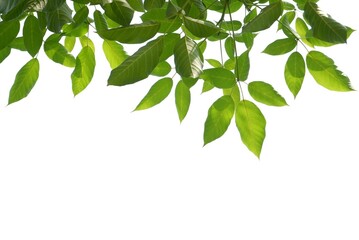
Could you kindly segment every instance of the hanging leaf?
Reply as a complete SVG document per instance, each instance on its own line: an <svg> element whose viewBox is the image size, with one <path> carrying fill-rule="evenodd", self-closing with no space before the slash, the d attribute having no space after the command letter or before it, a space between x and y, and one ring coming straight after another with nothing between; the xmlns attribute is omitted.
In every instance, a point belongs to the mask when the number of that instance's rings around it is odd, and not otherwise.
<svg viewBox="0 0 359 240"><path fill-rule="evenodd" d="M237 20L232 20L234 21L224 21L220 23L220 27L226 31L232 32L232 30L234 31L238 31L242 27L242 23L241 22Z"/></svg>
<svg viewBox="0 0 359 240"><path fill-rule="evenodd" d="M11 52L11 48L10 47L6 47L1 50L0 51L0 63L1 63L9 56Z"/></svg>
<svg viewBox="0 0 359 240"><path fill-rule="evenodd" d="M170 94L173 84L173 80L170 78L164 78L159 80L153 85L145 96L137 106L134 111L139 110L144 110L152 107L160 103Z"/></svg>
<svg viewBox="0 0 359 240"><path fill-rule="evenodd" d="M217 26L212 23L208 21L201 20L188 17L185 16L183 19L185 27L194 35L197 37L203 38L211 36L214 34L219 32L221 30Z"/></svg>
<svg viewBox="0 0 359 240"><path fill-rule="evenodd" d="M32 57L34 57L39 51L41 47L43 39L43 35L41 30L40 27L38 19L34 16L33 15L29 15L26 19L24 24L23 31L24 43L27 50Z"/></svg>
<svg viewBox="0 0 359 240"><path fill-rule="evenodd" d="M241 100L239 86L238 88L238 84L235 84L232 88L224 89L223 90L223 95L226 95L231 96L232 99L235 104L236 107L237 105L240 101Z"/></svg>
<svg viewBox="0 0 359 240"><path fill-rule="evenodd" d="M71 73L72 85L72 89L75 96L84 90L92 80L95 68L96 63L95 59L95 55L93 49L88 46L84 46L78 55L76 59L76 65L74 70L72 74Z"/></svg>
<svg viewBox="0 0 359 240"><path fill-rule="evenodd" d="M64 46L68 52L70 52L74 49L76 42L76 38L77 37L67 36L65 37Z"/></svg>
<svg viewBox="0 0 359 240"><path fill-rule="evenodd" d="M165 76L169 74L171 70L171 66L168 62L164 61L163 62L159 62L159 63L154 69L151 74L152 75L161 77Z"/></svg>
<svg viewBox="0 0 359 240"><path fill-rule="evenodd" d="M312 51L307 54L306 60L308 69L311 74L318 84L330 90L335 91L339 91L343 92L347 91L351 91L353 90L350 84L349 78L343 74L340 70L338 70L333 60L322 53L317 51Z"/></svg>
<svg viewBox="0 0 359 240"><path fill-rule="evenodd" d="M224 89L226 88L230 88L234 85L236 84L235 76L233 72L224 68L210 68L212 69L208 69L204 70L200 76L200 78L211 83L215 87Z"/></svg>
<svg viewBox="0 0 359 240"><path fill-rule="evenodd" d="M227 130L230 124L234 114L235 106L234 102L231 96L225 95L220 98L214 102L211 106L208 111L207 120L206 118L204 129L204 145L205 145L221 137Z"/></svg>
<svg viewBox="0 0 359 240"><path fill-rule="evenodd" d="M261 31L267 29L281 16L282 12L282 1L278 1L276 2L271 4L266 7L252 20L242 28L243 33L244 32L256 32Z"/></svg>
<svg viewBox="0 0 359 240"><path fill-rule="evenodd" d="M191 39L185 36L178 41L174 49L174 58L176 70L178 74L182 77L188 77L197 78L201 74L203 66L203 61L200 54L197 44Z"/></svg>
<svg viewBox="0 0 359 240"><path fill-rule="evenodd" d="M203 84L202 89L202 93L203 93L207 92L211 90L215 87L212 83L208 81L204 81Z"/></svg>
<svg viewBox="0 0 359 240"><path fill-rule="evenodd" d="M253 98L254 99L259 102L270 106L287 106L287 104L285 100L270 84L260 81L255 81L248 84L248 90L250 94Z"/></svg>
<svg viewBox="0 0 359 240"><path fill-rule="evenodd" d="M158 8L160 8L164 5L165 1L166 0L144 0L144 7L146 10L150 10Z"/></svg>
<svg viewBox="0 0 359 240"><path fill-rule="evenodd" d="M73 55L69 54L65 47L58 42L54 40L46 40L44 44L44 50L46 54L49 58L55 62L63 65L69 67L75 67L76 61Z"/></svg>
<svg viewBox="0 0 359 240"><path fill-rule="evenodd" d="M314 48L314 45L310 42L307 39L307 35L309 30L307 25L303 19L297 17L295 25L297 34L300 36L300 40L307 45L313 48Z"/></svg>
<svg viewBox="0 0 359 240"><path fill-rule="evenodd" d="M317 3L311 2L306 2L304 9L304 16L312 27L313 29L313 36L323 41L334 43L346 43L347 39L347 28L334 20L330 17L323 14L318 7Z"/></svg>
<svg viewBox="0 0 359 240"><path fill-rule="evenodd" d="M131 25L131 26L115 28L113 29L100 29L98 30L98 34L103 38L109 40L114 40L123 43L130 43L132 44L137 43L141 43L145 42L155 36L159 29L160 25L159 23L151 22L145 22L147 23L135 24Z"/></svg>
<svg viewBox="0 0 359 240"><path fill-rule="evenodd" d="M141 17L141 18L143 22L147 22L154 21L160 23L160 27L158 31L158 32L163 33L171 33L175 31L181 27L182 23L182 22L178 16L175 17L170 19L166 16L166 9L160 8L154 8L144 13Z"/></svg>
<svg viewBox="0 0 359 240"><path fill-rule="evenodd" d="M102 13L98 10L95 10L94 13L94 18L95 26L97 31L102 30L107 30L108 28L108 26L105 18Z"/></svg>
<svg viewBox="0 0 359 240"><path fill-rule="evenodd" d="M281 55L287 53L291 51L297 46L297 42L296 39L292 38L284 38L286 39L281 39L277 40L270 44L264 49L263 53L265 53L271 55Z"/></svg>
<svg viewBox="0 0 359 240"><path fill-rule="evenodd" d="M68 3L64 3L58 8L52 11L50 11L46 12L46 16L47 26L49 30L56 33L60 32L61 28L67 23L72 22L72 11L67 4Z"/></svg>
<svg viewBox="0 0 359 240"><path fill-rule="evenodd" d="M131 56L128 57L121 65L116 68L112 70L111 74L108 80L108 84L111 85L121 86L134 83L147 78L159 62L160 57L163 49L163 39L164 38L160 37L155 40L151 41L141 48Z"/></svg>
<svg viewBox="0 0 359 240"><path fill-rule="evenodd" d="M25 48L24 38L22 37L18 37L14 39L9 45L12 49L16 49L22 51L27 51L26 46Z"/></svg>
<svg viewBox="0 0 359 240"><path fill-rule="evenodd" d="M236 109L235 117L236 121L236 125L239 131L242 141L247 147L253 153L259 158L261 153L263 142L265 138L266 133L265 132L266 122L265 118L259 108L253 103L247 100L242 100L244 101L239 102Z"/></svg>
<svg viewBox="0 0 359 240"><path fill-rule="evenodd" d="M222 67L221 61L220 63L218 60L214 59L206 59L206 60L212 67L217 68Z"/></svg>
<svg viewBox="0 0 359 240"><path fill-rule="evenodd" d="M130 6L126 1L118 0L117 0L110 3L107 3L103 5L103 7L105 11L105 13L109 18L123 26L129 26L133 18L134 12Z"/></svg>
<svg viewBox="0 0 359 240"><path fill-rule="evenodd" d="M162 53L160 59L160 61L163 61L167 59L174 54L174 49L180 39L180 35L176 33L171 33L164 35L163 38L164 45Z"/></svg>
<svg viewBox="0 0 359 240"><path fill-rule="evenodd" d="M142 0L127 0L127 2L130 6L133 9L138 12L145 12L144 5Z"/></svg>
<svg viewBox="0 0 359 240"><path fill-rule="evenodd" d="M302 56L299 52L293 52L289 57L286 63L285 68L284 74L286 83L289 89L295 97L296 97L300 90L305 76L305 62Z"/></svg>
<svg viewBox="0 0 359 240"><path fill-rule="evenodd" d="M248 50L244 52L237 58L237 59L235 67L235 74L239 81L243 81L247 80L249 73L250 67L249 50Z"/></svg>
<svg viewBox="0 0 359 240"><path fill-rule="evenodd" d="M104 40L103 45L103 50L105 54L106 58L110 65L111 69L113 69L119 66L128 56L122 45L114 41Z"/></svg>
<svg viewBox="0 0 359 240"><path fill-rule="evenodd" d="M235 54L235 50L234 45L235 47L235 42L233 38L232 37L228 37L225 41L225 50L226 52L228 57L230 58L234 58Z"/></svg>
<svg viewBox="0 0 359 240"><path fill-rule="evenodd" d="M183 81L179 81L176 87L175 92L175 99L176 107L180 122L184 121L183 120L186 116L188 112L190 105L191 99L191 95L190 90Z"/></svg>
<svg viewBox="0 0 359 240"><path fill-rule="evenodd" d="M29 94L36 83L38 79L39 75L39 63L38 59L34 58L33 58L22 67L17 74L15 78L15 82L11 88L9 96L8 104L11 104L20 100L24 98Z"/></svg>
<svg viewBox="0 0 359 240"><path fill-rule="evenodd" d="M13 20L9 21L4 21L0 22L0 50L1 50L9 45L16 37L20 29L20 24L18 20Z"/></svg>

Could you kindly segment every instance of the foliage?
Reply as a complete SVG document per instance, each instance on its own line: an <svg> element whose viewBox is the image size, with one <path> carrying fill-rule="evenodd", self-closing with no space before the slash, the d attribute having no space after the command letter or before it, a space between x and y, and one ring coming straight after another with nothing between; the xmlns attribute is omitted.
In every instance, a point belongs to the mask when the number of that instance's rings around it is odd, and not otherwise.
<svg viewBox="0 0 359 240"><path fill-rule="evenodd" d="M326 47L346 43L353 30L339 23L321 11L317 4L318 0L162 0L1 0L0 4L0 63L4 61L14 49L28 52L30 59L18 72L9 95L9 105L26 97L35 85L39 75L40 64L38 54L42 47L48 58L57 63L73 69L71 76L74 96L80 93L91 83L96 66L95 47L91 39L96 33L103 41L102 48L112 70L108 78L108 85L123 86L147 79L151 75L159 77L135 109L136 111L150 108L160 103L170 95L174 85L175 103L180 121L183 121L189 111L191 99L191 88L197 84L203 84L203 92L220 89L222 95L210 106L204 126L204 141L205 145L219 138L226 132L232 121L235 122L243 142L256 156L260 156L266 130L266 120L256 102L272 106L288 106L286 101L267 81L249 81L250 61L250 53L257 37L262 32L276 25L281 37L268 44L263 53L271 55L288 55L288 59L284 67L284 80L294 97L298 95L305 77L306 68L319 85L334 91L352 91L350 81L337 67L331 58L313 47L319 46ZM208 47L219 49L221 55L216 59L205 58ZM140 44L138 50L129 56L124 49L129 44ZM79 53L75 57L73 51L77 43L81 44ZM247 89L252 100L244 99L243 91Z"/></svg>

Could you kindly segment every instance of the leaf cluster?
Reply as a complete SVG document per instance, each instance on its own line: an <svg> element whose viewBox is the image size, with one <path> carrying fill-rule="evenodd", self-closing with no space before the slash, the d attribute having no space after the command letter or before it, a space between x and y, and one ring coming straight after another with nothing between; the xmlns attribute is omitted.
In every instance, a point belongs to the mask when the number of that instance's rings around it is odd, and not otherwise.
<svg viewBox="0 0 359 240"><path fill-rule="evenodd" d="M9 105L26 97L35 85L39 76L40 64L37 56L42 48L47 57L57 63L74 70L71 75L73 95L79 94L91 83L96 65L95 46L91 37L98 35L102 40L102 49L112 70L107 81L108 85L123 86L148 79L151 75L158 78L135 109L136 111L150 108L160 103L169 96L174 87L175 103L180 122L184 120L190 108L192 87L202 83L202 93L218 89L221 93L208 110L208 114L204 124L204 141L205 145L221 137L227 130L233 119L243 142L255 155L259 157L265 137L266 120L257 103L278 107L287 106L286 100L267 82L250 79L250 55L257 36L262 32L276 27L281 37L268 44L263 53L275 56L280 55L288 55L283 71L284 81L295 98L300 92L307 70L319 85L334 91L352 91L350 80L337 67L332 59L314 47L328 47L338 44L346 43L353 30L341 24L321 11L317 4L318 0L295 0L291 1L273 0L72 0L1 0L0 5L0 64L16 49L28 53L30 60L18 71L9 95ZM129 56L125 50L128 45L140 44L136 52ZM219 49L218 59L206 58L206 52ZM81 49L75 56L73 51L77 43ZM245 99L243 91L248 91L251 98Z"/></svg>

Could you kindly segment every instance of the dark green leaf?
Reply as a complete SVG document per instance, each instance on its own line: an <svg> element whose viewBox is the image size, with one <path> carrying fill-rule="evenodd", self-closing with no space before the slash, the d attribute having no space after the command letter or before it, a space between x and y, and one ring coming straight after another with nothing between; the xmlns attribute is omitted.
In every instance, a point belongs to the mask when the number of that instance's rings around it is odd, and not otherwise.
<svg viewBox="0 0 359 240"><path fill-rule="evenodd" d="M145 42L155 36L159 29L160 25L159 23L151 22L145 22L147 23L136 24L130 25L132 26L122 27L117 28L106 30L108 29L102 29L98 30L98 33L102 38L110 40L115 40L122 43L130 43L132 44L137 43L141 43Z"/></svg>
<svg viewBox="0 0 359 240"><path fill-rule="evenodd" d="M94 18L95 26L97 31L106 29L107 31L108 27L106 20L103 15L99 10L95 10L94 13Z"/></svg>
<svg viewBox="0 0 359 240"><path fill-rule="evenodd" d="M223 88L221 89L230 88L236 84L235 76L233 72L228 70L224 68L210 68L212 69L208 69L204 70L200 76L200 78L210 82L213 85L218 88Z"/></svg>
<svg viewBox="0 0 359 240"><path fill-rule="evenodd" d="M214 34L220 31L220 28L219 28L211 22L202 20L196 19L189 17L184 17L183 19L185 27L194 35L201 38L212 36Z"/></svg>
<svg viewBox="0 0 359 240"><path fill-rule="evenodd" d="M235 106L234 102L231 96L225 95L220 98L214 102L211 106L208 111L207 120L206 118L204 129L204 145L205 145L221 137L227 130L230 124L234 114Z"/></svg>
<svg viewBox="0 0 359 240"><path fill-rule="evenodd" d="M144 5L142 0L127 0L127 2L130 6L133 9L138 12L145 12Z"/></svg>
<svg viewBox="0 0 359 240"><path fill-rule="evenodd" d="M165 35L164 35L163 39L164 43L164 46L162 54L160 58L160 61L163 61L167 59L174 54L174 49L180 39L180 35L176 33L170 33Z"/></svg>
<svg viewBox="0 0 359 240"><path fill-rule="evenodd" d="M27 50L32 57L34 57L39 51L42 44L43 39L43 35L41 30L40 27L38 19L34 16L33 15L29 15L25 21L24 25L23 30L24 43Z"/></svg>
<svg viewBox="0 0 359 240"><path fill-rule="evenodd" d="M178 41L174 49L174 57L176 69L177 73L182 77L190 77L197 78L201 74L203 66L203 61L200 54L197 44L191 39L185 36Z"/></svg>
<svg viewBox="0 0 359 240"><path fill-rule="evenodd" d="M147 10L149 10L157 8L161 8L165 2L165 0L144 0L144 8Z"/></svg>
<svg viewBox="0 0 359 240"><path fill-rule="evenodd" d="M10 47L6 47L1 50L0 51L0 63L1 63L9 56L11 52L11 48Z"/></svg>
<svg viewBox="0 0 359 240"><path fill-rule="evenodd" d="M281 39L277 40L270 44L264 49L263 53L266 53L270 55L281 55L287 53L291 51L297 46L297 42L296 39L292 38L284 38L286 39Z"/></svg>
<svg viewBox="0 0 359 240"><path fill-rule="evenodd" d="M158 31L159 32L164 33L173 32L177 30L182 24L182 22L177 15L176 17L169 19L166 15L166 10L161 8L155 8L148 11L141 16L141 18L143 22L150 21L154 21L160 23L160 27Z"/></svg>
<svg viewBox="0 0 359 240"><path fill-rule="evenodd" d="M173 84L173 82L171 78L163 78L158 81L153 85L145 96L137 106L134 110L144 110L152 107L160 103L170 94Z"/></svg>
<svg viewBox="0 0 359 240"><path fill-rule="evenodd" d="M269 84L264 82L259 81L255 81L248 84L248 90L250 94L253 98L254 99L259 102L270 106L286 106L287 104L284 98Z"/></svg>
<svg viewBox="0 0 359 240"><path fill-rule="evenodd" d="M349 78L343 74L340 70L338 70L333 60L322 53L317 51L312 51L307 54L306 60L308 69L310 73L316 81L320 85L330 90L343 92L347 91L351 91L353 90L350 84Z"/></svg>
<svg viewBox="0 0 359 240"><path fill-rule="evenodd" d="M55 62L63 65L69 67L74 67L76 63L74 56L73 56L67 51L65 47L58 42L54 40L46 40L44 44L44 50L46 54L49 58Z"/></svg>
<svg viewBox="0 0 359 240"><path fill-rule="evenodd" d="M15 38L9 45L9 47L22 51L27 51L26 46L25 48L24 38L22 37L17 37L19 38Z"/></svg>
<svg viewBox="0 0 359 240"><path fill-rule="evenodd" d="M110 3L104 4L103 7L105 10L105 14L114 21L118 23L123 26L129 26L133 18L134 12L128 3L124 1L118 0Z"/></svg>
<svg viewBox="0 0 359 240"><path fill-rule="evenodd" d="M96 64L95 57L92 47L86 46L82 48L76 59L76 65L74 70L72 74L71 73L72 85L72 89L75 96L84 90L92 80Z"/></svg>
<svg viewBox="0 0 359 240"><path fill-rule="evenodd" d="M104 40L103 45L103 50L108 61L110 65L111 69L113 69L119 66L128 56L124 49L122 45L117 43L114 41Z"/></svg>
<svg viewBox="0 0 359 240"><path fill-rule="evenodd" d="M175 99L176 107L180 122L182 122L185 117L186 116L190 106L191 99L191 95L190 90L183 81L179 81L176 87L175 92Z"/></svg>
<svg viewBox="0 0 359 240"><path fill-rule="evenodd" d="M300 90L305 76L305 62L302 56L299 52L293 52L289 57L286 63L284 72L285 78L286 83L289 89L295 97L296 97Z"/></svg>
<svg viewBox="0 0 359 240"><path fill-rule="evenodd" d="M238 31L242 27L242 23L241 22L237 20L232 20L234 21L224 21L220 23L220 27L225 30L231 32L232 30L234 31Z"/></svg>
<svg viewBox="0 0 359 240"><path fill-rule="evenodd" d="M141 48L131 56L128 57L121 65L116 68L112 70L111 74L108 80L108 84L111 85L121 86L134 83L147 78L159 62L160 57L163 49L163 39L164 38L160 37L155 40L151 41Z"/></svg>
<svg viewBox="0 0 359 240"><path fill-rule="evenodd" d="M9 45L16 37L20 29L20 24L18 20L13 20L9 21L4 21L0 22L0 50L1 50Z"/></svg>
<svg viewBox="0 0 359 240"><path fill-rule="evenodd" d="M266 133L265 132L266 122L265 118L259 108L253 103L247 100L242 100L244 101L239 102L236 109L236 125L240 133L242 141L252 153L254 153L259 159L262 148L263 142L265 138Z"/></svg>
<svg viewBox="0 0 359 240"><path fill-rule="evenodd" d="M49 30L56 33L60 32L61 28L67 23L72 22L72 11L65 2L64 4L62 4L60 8L54 9L56 10L46 12L46 14L47 26Z"/></svg>
<svg viewBox="0 0 359 240"><path fill-rule="evenodd" d="M53 11L61 7L66 1L67 0L47 0L47 2L45 8L42 10L45 12ZM36 0L38 1L40 0Z"/></svg>
<svg viewBox="0 0 359 240"><path fill-rule="evenodd" d="M11 104L20 100L24 98L29 94L36 83L39 76L39 63L38 59L34 58L33 58L22 67L17 74L13 85L11 88L9 96L8 104Z"/></svg>
<svg viewBox="0 0 359 240"><path fill-rule="evenodd" d="M276 2L271 4L266 7L252 20L242 28L243 33L244 32L256 32L261 31L267 29L281 16L282 12L282 1L278 1Z"/></svg>

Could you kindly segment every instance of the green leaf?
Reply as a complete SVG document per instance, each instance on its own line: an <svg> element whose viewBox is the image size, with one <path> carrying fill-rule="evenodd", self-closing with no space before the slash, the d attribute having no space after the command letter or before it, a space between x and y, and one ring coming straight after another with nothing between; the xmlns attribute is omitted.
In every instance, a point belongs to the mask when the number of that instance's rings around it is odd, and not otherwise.
<svg viewBox="0 0 359 240"><path fill-rule="evenodd" d="M154 69L151 74L151 75L158 76L160 77L165 76L170 73L171 69L171 65L168 62L164 61L162 62L160 62Z"/></svg>
<svg viewBox="0 0 359 240"><path fill-rule="evenodd" d="M221 61L220 63L218 60L214 59L206 59L206 60L211 66L215 68L222 67Z"/></svg>
<svg viewBox="0 0 359 240"><path fill-rule="evenodd" d="M158 32L162 33L166 33L173 32L180 28L182 24L182 22L177 15L175 18L169 19L166 15L166 10L161 8L155 8L148 11L141 16L142 21L145 22L150 21L154 21L160 23L160 27L158 31Z"/></svg>
<svg viewBox="0 0 359 240"><path fill-rule="evenodd" d="M76 65L74 70L71 75L72 83L72 89L75 96L84 90L92 80L95 68L96 63L95 59L95 55L92 48L88 46L84 46L78 55L76 59Z"/></svg>
<svg viewBox="0 0 359 240"><path fill-rule="evenodd" d="M59 43L59 42L51 40L47 40L44 44L44 50L46 54L49 58L55 62L63 65L69 67L75 67L76 61L73 55L69 54L69 53L64 46Z"/></svg>
<svg viewBox="0 0 359 240"><path fill-rule="evenodd" d="M117 0L110 3L104 4L103 7L105 11L105 14L114 21L118 23L123 26L129 26L133 18L134 12L128 3L124 1L120 0Z"/></svg>
<svg viewBox="0 0 359 240"><path fill-rule="evenodd" d="M178 41L174 49L174 58L176 70L178 74L182 77L188 77L197 78L201 74L203 66L203 61L201 57L201 53L199 51L197 43L191 39L185 36Z"/></svg>
<svg viewBox="0 0 359 240"><path fill-rule="evenodd" d="M68 36L65 37L64 46L68 52L71 52L73 50L76 43L76 37Z"/></svg>
<svg viewBox="0 0 359 240"><path fill-rule="evenodd" d="M18 20L13 20L9 21L4 21L0 22L0 50L1 50L9 45L16 37L20 29L20 24Z"/></svg>
<svg viewBox="0 0 359 240"><path fill-rule="evenodd" d="M300 37L302 42L303 42L307 45L311 47L313 47L315 46L306 39L307 37L308 30L309 30L307 25L303 19L299 18L297 18L295 23L296 31Z"/></svg>
<svg viewBox="0 0 359 240"><path fill-rule="evenodd" d="M208 111L207 120L206 118L204 129L204 145L205 145L221 137L227 130L230 124L234 114L235 106L234 102L231 96L225 95L215 101L211 106Z"/></svg>
<svg viewBox="0 0 359 240"><path fill-rule="evenodd" d="M323 41L333 43L346 43L347 39L347 28L334 20L329 16L325 16L318 7L317 3L311 2L306 2L304 9L304 16L312 27L313 29L313 36Z"/></svg>
<svg viewBox="0 0 359 240"><path fill-rule="evenodd" d="M282 12L282 1L278 1L276 2L271 4L266 7L252 20L242 28L243 33L244 32L256 32L261 31L267 29L281 16Z"/></svg>
<svg viewBox="0 0 359 240"><path fill-rule="evenodd" d="M286 63L284 72L285 78L286 83L289 89L295 97L296 97L300 90L305 76L305 63L304 59L300 53L298 52L293 52L289 57Z"/></svg>
<svg viewBox="0 0 359 240"><path fill-rule="evenodd" d="M259 102L270 106L287 106L287 104L284 98L269 84L264 82L259 81L255 81L248 84L248 90L250 94L253 98L254 99Z"/></svg>
<svg viewBox="0 0 359 240"><path fill-rule="evenodd" d="M152 107L160 103L170 94L173 84L173 82L171 78L164 78L159 80L153 85L145 96L137 106L134 111L139 110L144 110Z"/></svg>
<svg viewBox="0 0 359 240"><path fill-rule="evenodd" d="M145 12L144 5L142 1L143 0L127 0L127 2L130 6L133 9L138 12Z"/></svg>
<svg viewBox="0 0 359 240"><path fill-rule="evenodd" d="M92 40L86 36L82 36L81 38L80 36L80 42L82 47L85 48L83 47L88 46L93 50L91 51L95 52L95 46Z"/></svg>
<svg viewBox="0 0 359 240"><path fill-rule="evenodd" d="M188 17L185 16L183 19L185 27L194 35L197 37L203 38L211 36L216 33L220 31L220 28L219 28L215 25L212 23L208 21L201 20Z"/></svg>
<svg viewBox="0 0 359 240"><path fill-rule="evenodd" d="M236 125L239 131L242 141L247 147L253 153L259 158L261 153L262 147L265 137L266 133L265 132L266 122L265 118L259 108L253 103L247 100L242 100L244 101L239 102L237 106L235 115L236 121Z"/></svg>
<svg viewBox="0 0 359 240"><path fill-rule="evenodd" d="M240 101L241 100L240 96L240 92L238 84L235 84L232 88L224 89L223 90L223 95L226 95L231 96L231 97L233 100L235 104L236 107L237 105Z"/></svg>
<svg viewBox="0 0 359 240"><path fill-rule="evenodd" d="M238 80L243 81L247 80L249 74L250 66L249 50L243 52L237 59L235 67L235 74L238 79Z"/></svg>
<svg viewBox="0 0 359 240"><path fill-rule="evenodd" d="M220 23L220 27L226 31L232 32L230 31L234 30L232 31L238 31L242 27L242 23L241 22L237 20L232 20L234 21L224 21Z"/></svg>
<svg viewBox="0 0 359 240"><path fill-rule="evenodd" d="M308 69L311 74L318 84L330 90L343 92L347 91L351 91L353 90L350 84L349 78L343 74L340 70L338 70L333 60L322 53L317 51L312 51L307 54L306 60Z"/></svg>
<svg viewBox="0 0 359 240"><path fill-rule="evenodd" d="M11 52L11 48L10 47L6 47L1 50L0 51L0 63L1 63L9 56Z"/></svg>
<svg viewBox="0 0 359 240"><path fill-rule="evenodd" d="M235 42L233 38L232 37L228 37L225 41L225 50L226 52L228 57L230 58L234 58L235 54L235 50L234 45L235 47Z"/></svg>
<svg viewBox="0 0 359 240"><path fill-rule="evenodd" d="M102 47L107 60L109 62L111 69L113 69L119 66L128 56L122 45L114 41L104 40Z"/></svg>
<svg viewBox="0 0 359 240"><path fill-rule="evenodd" d="M105 18L102 13L98 10L95 10L94 13L94 18L95 26L97 31L100 30L105 30L103 29L107 30L108 28L108 26Z"/></svg>
<svg viewBox="0 0 359 240"><path fill-rule="evenodd" d="M281 55L287 53L291 51L297 46L297 42L296 39L292 38L287 38L283 39L279 39L270 44L264 49L263 53L266 53L270 55Z"/></svg>
<svg viewBox="0 0 359 240"><path fill-rule="evenodd" d="M34 57L39 51L41 47L43 39L43 35L41 30L40 27L38 19L34 16L33 15L29 15L26 19L24 24L23 31L24 43L27 50L32 57Z"/></svg>
<svg viewBox="0 0 359 240"><path fill-rule="evenodd" d="M233 72L224 68L210 68L212 69L208 69L204 70L200 76L200 78L206 81L208 81L213 85L218 88L223 88L221 89L230 88L236 84L235 76Z"/></svg>
<svg viewBox="0 0 359 240"><path fill-rule="evenodd" d="M165 1L163 0L144 0L144 7L146 10L157 9L155 8L160 8L164 5Z"/></svg>
<svg viewBox="0 0 359 240"><path fill-rule="evenodd" d="M131 25L131 26L115 28L111 29L100 29L99 28L98 33L102 38L110 40L114 40L123 43L129 43L133 44L137 43L141 43L145 42L155 36L159 29L160 25L159 23L153 22L145 22L147 23L135 24Z"/></svg>
<svg viewBox="0 0 359 240"><path fill-rule="evenodd" d="M39 63L38 59L34 58L33 58L22 67L17 74L13 85L11 88L9 96L8 104L11 104L20 100L24 98L29 94L36 83L39 76Z"/></svg>
<svg viewBox="0 0 359 240"><path fill-rule="evenodd" d="M179 81L176 87L175 92L175 99L176 107L180 122L184 121L183 120L186 116L188 112L190 105L191 99L191 95L190 90L183 81Z"/></svg>
<svg viewBox="0 0 359 240"><path fill-rule="evenodd" d="M215 87L212 83L208 81L204 81L203 84L202 89L202 93L203 93L207 92L211 90Z"/></svg>
<svg viewBox="0 0 359 240"><path fill-rule="evenodd" d="M61 7L66 1L67 0L47 0L47 2L45 8L42 10L45 12L49 11L53 11ZM37 0L38 2L40 1L38 0ZM34 2L33 0L32 2Z"/></svg>
<svg viewBox="0 0 359 240"><path fill-rule="evenodd" d="M128 57L121 65L116 68L112 70L111 74L108 80L108 84L111 85L121 86L134 83L147 78L159 62L160 57L163 49L163 39L164 38L160 37L155 40L151 41L141 48L131 56Z"/></svg>
<svg viewBox="0 0 359 240"><path fill-rule="evenodd" d="M14 39L9 45L12 49L16 49L22 51L27 51L27 49L26 49L23 37L18 37Z"/></svg>
<svg viewBox="0 0 359 240"><path fill-rule="evenodd" d="M46 12L46 16L47 24L48 29L53 32L58 33L60 32L62 27L67 23L72 22L72 11L69 7L65 1L64 5L63 3L60 8L54 9L56 10Z"/></svg>
<svg viewBox="0 0 359 240"><path fill-rule="evenodd" d="M167 59L174 54L174 49L180 39L180 35L176 33L170 33L163 36L164 45L161 57L160 56L160 61L163 61Z"/></svg>

